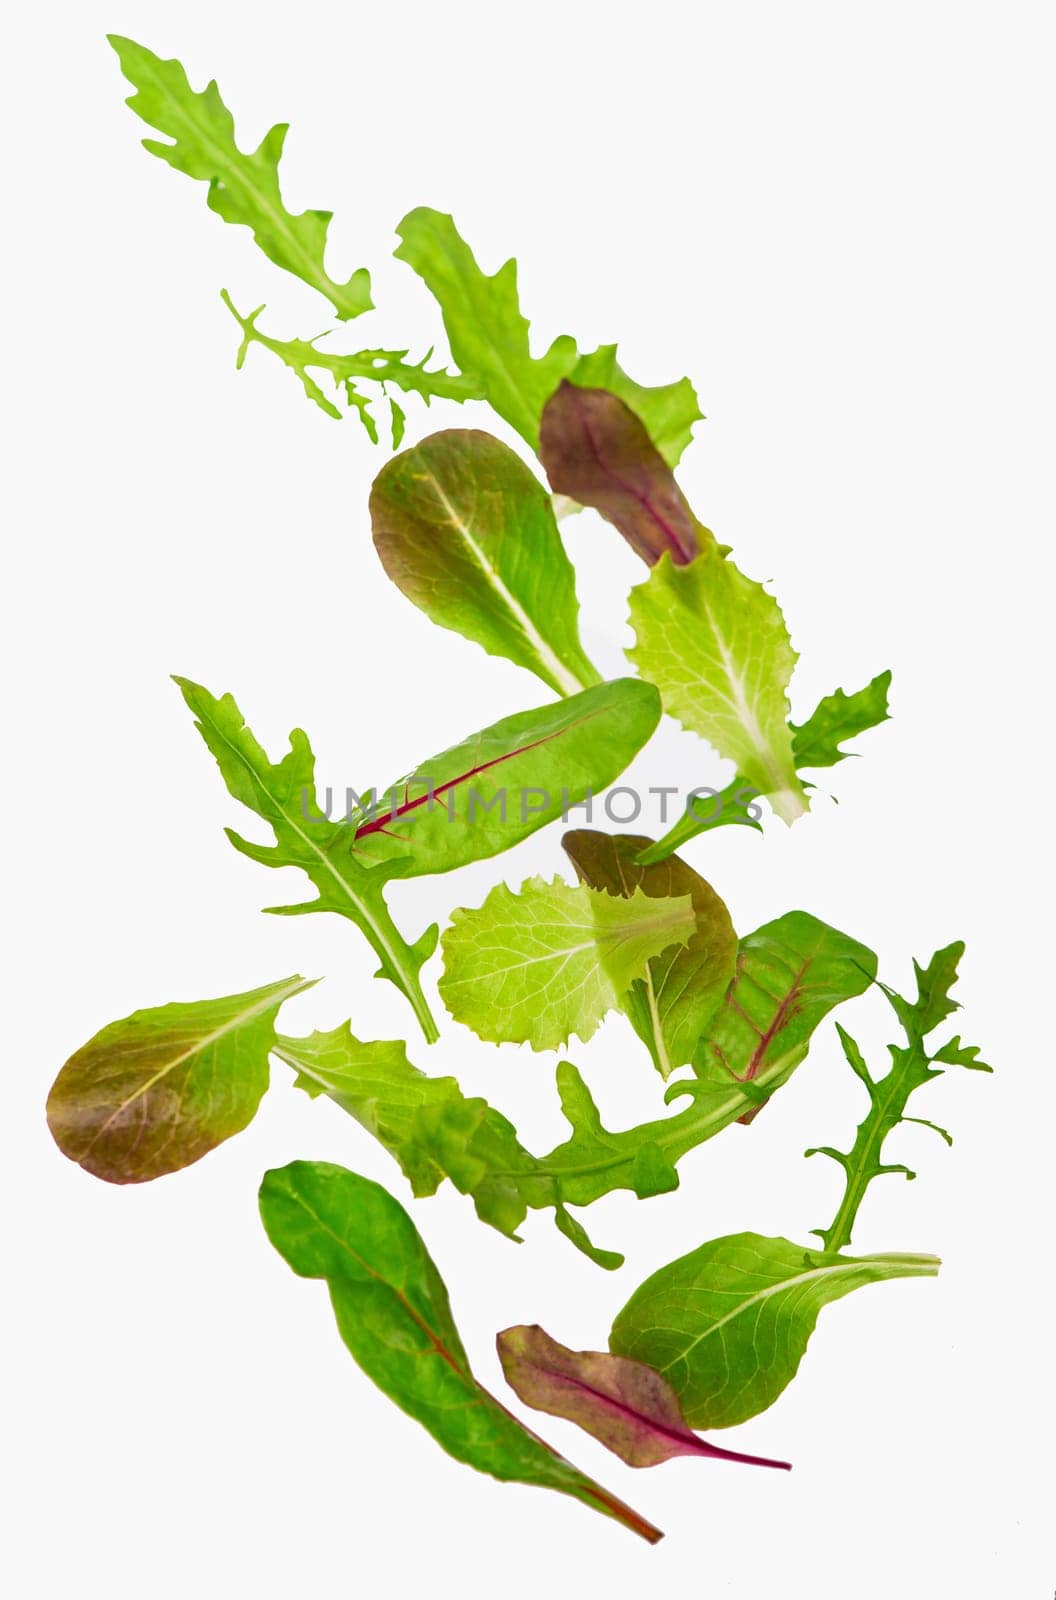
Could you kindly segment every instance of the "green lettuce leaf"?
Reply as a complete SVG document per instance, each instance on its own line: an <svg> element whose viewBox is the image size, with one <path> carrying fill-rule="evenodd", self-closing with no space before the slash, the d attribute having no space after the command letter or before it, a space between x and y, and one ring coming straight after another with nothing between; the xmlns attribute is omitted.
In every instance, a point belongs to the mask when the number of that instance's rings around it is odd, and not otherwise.
<svg viewBox="0 0 1056 1600"><path fill-rule="evenodd" d="M937 1275L940 1264L934 1256L893 1254L855 1258L806 1249L785 1239L746 1233L715 1239L665 1266L643 1283L616 1317L610 1337L611 1352L649 1364L672 1385L690 1428L720 1428L740 1423L768 1408L794 1377L822 1307L860 1287L893 1278Z"/></svg>
<svg viewBox="0 0 1056 1600"><path fill-rule="evenodd" d="M326 1163L296 1162L265 1174L260 1193L261 1216L270 1241L299 1276L325 1280L341 1338L364 1373L407 1414L423 1425L451 1456L501 1480L532 1484L563 1492L608 1515L652 1543L661 1537L658 1530L556 1453L492 1397L475 1379L452 1315L446 1288L409 1215L382 1187L352 1172Z"/></svg>
<svg viewBox="0 0 1056 1600"><path fill-rule="evenodd" d="M558 336L544 355L535 358L531 353L528 322L521 313L518 295L516 262L510 260L491 277L483 273L450 216L424 207L411 211L398 226L401 244L395 253L421 277L440 306L453 358L463 373L479 384L489 404L536 450L543 407L562 379L610 390L630 405L641 419L664 458L674 464L689 443L694 423L702 417L690 380L653 388L638 385L619 368L614 344L582 356L570 335Z"/></svg>
<svg viewBox="0 0 1056 1600"><path fill-rule="evenodd" d="M202 92L192 91L182 64L176 60L164 60L127 37L109 35L124 74L137 90L126 102L141 119L172 141L143 140L144 147L177 170L209 184L208 204L225 222L248 225L258 246L269 259L322 293L332 304L340 320L349 320L372 308L369 272L359 268L344 284L332 278L324 265L330 212L311 210L298 214L288 212L280 192L278 170L288 126L279 123L268 132L255 152L247 156L237 146L233 119L212 80Z"/></svg>
<svg viewBox="0 0 1056 1600"><path fill-rule="evenodd" d="M638 643L627 654L643 678L659 688L664 709L686 727L707 739L721 755L734 761L745 781L767 797L777 814L789 824L808 808L795 768L788 720L788 685L796 659L778 603L760 584L748 580L728 558L727 551L709 537L699 556L688 566L676 566L668 555L663 556L646 581L631 592L631 619Z"/></svg>
<svg viewBox="0 0 1056 1600"><path fill-rule="evenodd" d="M685 946L674 946L650 961L645 972L620 999L620 1006L646 1045L661 1076L666 1080L676 1068L690 1063L707 1026L734 978L738 941L726 905L705 880L676 857L652 867L638 864L643 851L652 841L635 835L608 835L586 829L566 833L562 842L582 882L611 895L629 896L638 891L658 899L690 895L696 927Z"/></svg>
<svg viewBox="0 0 1056 1600"><path fill-rule="evenodd" d="M190 1165L250 1123L269 1082L268 1056L275 1039L275 1018L282 1003L314 982L295 976L250 992L206 1001L176 1003L139 1011L102 1029L63 1065L48 1096L47 1119L53 1137L64 1154L97 1177L119 1184L147 1181Z"/></svg>
<svg viewBox="0 0 1056 1600"><path fill-rule="evenodd" d="M844 1190L834 1221L825 1229L813 1230L830 1250L841 1250L850 1243L852 1231L866 1190L875 1177L899 1173L912 1180L917 1175L904 1164L884 1164L883 1152L886 1139L902 1121L932 1128L949 1146L953 1141L948 1131L928 1119L907 1116L906 1107L913 1092L941 1075L946 1064L987 1072L993 1069L979 1058L979 1047L963 1045L958 1035L936 1050L926 1044L926 1037L958 1007L948 996L965 946L959 941L937 952L925 969L913 962L918 992L915 1000L906 999L881 984L907 1035L907 1044L889 1046L892 1064L887 1074L874 1079L857 1042L837 1023L837 1028L846 1060L868 1093L869 1107L850 1150L845 1153L828 1146L807 1150L806 1155L823 1154L834 1160L844 1172Z"/></svg>
<svg viewBox="0 0 1056 1600"><path fill-rule="evenodd" d="M536 1051L559 1047L574 1033L584 1042L592 1036L606 1013L618 1005L620 996L643 974L650 960L673 946L683 946L697 928L691 896L656 899L637 889L628 899L567 883L531 878L516 892L499 883L477 910L456 909L442 943L445 970L438 987L447 1009L481 1038L494 1042L528 1042Z"/></svg>
<svg viewBox="0 0 1056 1600"><path fill-rule="evenodd" d="M498 439L477 430L448 430L434 435L388 462L374 482L370 503L375 548L390 579L432 620L480 644L491 655L505 657L532 672L557 693L567 695L601 681L579 644L574 573L561 541L549 496L520 458Z"/></svg>

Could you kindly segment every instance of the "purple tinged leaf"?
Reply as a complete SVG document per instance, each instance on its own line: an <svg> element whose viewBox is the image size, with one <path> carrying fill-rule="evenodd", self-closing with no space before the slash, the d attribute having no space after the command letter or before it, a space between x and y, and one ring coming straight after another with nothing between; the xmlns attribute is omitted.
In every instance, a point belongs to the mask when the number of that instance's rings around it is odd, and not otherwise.
<svg viewBox="0 0 1056 1600"><path fill-rule="evenodd" d="M541 418L539 453L554 492L594 508L616 526L643 560L653 566L666 551L677 565L689 564L699 552L699 526L672 473L639 418L621 399L603 389L579 387L565 380L547 402Z"/></svg>
<svg viewBox="0 0 1056 1600"><path fill-rule="evenodd" d="M573 1352L553 1339L539 1325L511 1327L498 1335L497 1346L506 1379L522 1401L533 1408L576 1423L632 1467L649 1467L681 1455L693 1455L790 1470L790 1463L740 1453L713 1446L694 1433L685 1422L675 1391L657 1371L639 1361L602 1352Z"/></svg>

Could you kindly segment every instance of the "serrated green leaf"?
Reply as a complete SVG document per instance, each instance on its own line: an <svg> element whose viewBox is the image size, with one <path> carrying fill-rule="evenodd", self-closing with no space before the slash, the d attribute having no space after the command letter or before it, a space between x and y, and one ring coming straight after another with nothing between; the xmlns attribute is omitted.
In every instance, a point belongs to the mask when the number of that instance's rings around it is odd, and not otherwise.
<svg viewBox="0 0 1056 1600"><path fill-rule="evenodd" d="M650 959L673 946L684 945L695 930L693 903L689 895L655 900L640 890L627 899L562 882L531 878L516 893L502 883L494 888L478 910L455 909L451 928L443 935L444 974L438 987L449 1012L484 1039L496 1042L529 1042L537 1051L559 1047L573 1034L589 1040L607 1011L644 971Z"/></svg>
<svg viewBox="0 0 1056 1600"><path fill-rule="evenodd" d="M892 676L889 670L877 675L866 687L848 695L841 688L823 698L805 724L791 726L793 738L793 755L797 769L829 767L846 758L849 753L840 748L841 743L888 720L888 693Z"/></svg>
<svg viewBox="0 0 1056 1600"><path fill-rule="evenodd" d="M713 1240L657 1271L636 1291L614 1322L609 1344L612 1352L648 1364L672 1385L691 1428L722 1428L742 1422L767 1408L794 1377L819 1314L826 1305L867 1284L902 1277L935 1276L941 1263L927 1255L878 1255L855 1258L805 1249L786 1240L745 1233Z"/></svg>
<svg viewBox="0 0 1056 1600"><path fill-rule="evenodd" d="M423 1425L451 1456L499 1479L555 1489L613 1517L652 1543L660 1532L561 1457L501 1406L474 1378L451 1311L446 1288L409 1215L380 1185L328 1163L296 1162L266 1174L260 1190L261 1216L270 1241L299 1276L325 1280L341 1337L361 1369L400 1408Z"/></svg>
<svg viewBox="0 0 1056 1600"><path fill-rule="evenodd" d="M206 1001L173 1003L136 1012L102 1029L66 1062L51 1088L46 1114L52 1135L62 1152L94 1175L116 1184L143 1182L188 1166L250 1123L269 1082L268 1055L274 1041L276 1015L283 1002L311 985L312 981L295 976L249 992Z"/></svg>
<svg viewBox="0 0 1056 1600"><path fill-rule="evenodd" d="M297 215L288 211L280 193L278 170L288 125L279 123L267 133L256 151L247 156L237 146L233 119L214 80L201 93L192 90L181 62L162 59L132 39L109 35L124 74L137 91L126 102L137 115L173 142L144 139L144 147L180 172L209 184L208 205L227 222L249 226L258 246L269 259L322 293L333 305L339 319L349 320L372 308L369 272L359 268L344 284L333 279L324 267L330 212L311 209Z"/></svg>
<svg viewBox="0 0 1056 1600"><path fill-rule="evenodd" d="M478 430L445 430L390 460L374 482L370 503L375 548L389 577L431 620L480 644L490 655L504 657L529 670L558 693L566 696L601 680L580 646L574 572L560 539L550 497L520 458L500 441Z"/></svg>
<svg viewBox="0 0 1056 1600"><path fill-rule="evenodd" d="M640 856L652 841L637 835L608 835L589 830L573 830L561 841L581 880L594 889L626 897L638 890L657 899L690 895L696 925L690 941L650 960L645 972L620 999L620 1006L648 1048L660 1075L666 1080L677 1067L690 1063L706 1027L734 977L738 941L727 908L710 884L675 857L657 866L640 865Z"/></svg>
<svg viewBox="0 0 1056 1600"><path fill-rule="evenodd" d="M542 357L531 355L528 323L520 311L516 263L510 259L492 276L483 273L450 216L425 207L410 212L397 227L401 243L395 254L417 272L440 305L452 355L462 372L479 383L489 404L536 450L543 406L563 378L611 390L632 407L644 423L658 449L672 465L690 441L693 424L702 417L689 379L652 389L635 384L618 366L614 344L582 356L573 337L560 335Z"/></svg>
<svg viewBox="0 0 1056 1600"><path fill-rule="evenodd" d="M677 566L665 554L644 583L631 591L631 620L638 642L627 655L643 678L659 688L664 709L685 727L707 739L719 754L735 762L739 774L769 800L776 813L789 824L808 807L794 764L788 718L787 688L796 659L778 603L760 584L747 580L712 538L689 565Z"/></svg>

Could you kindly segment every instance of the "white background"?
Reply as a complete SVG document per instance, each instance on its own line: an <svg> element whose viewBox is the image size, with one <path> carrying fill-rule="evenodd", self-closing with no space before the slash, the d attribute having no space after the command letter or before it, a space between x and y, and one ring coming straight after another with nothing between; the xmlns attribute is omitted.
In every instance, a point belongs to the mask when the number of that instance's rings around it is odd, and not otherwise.
<svg viewBox="0 0 1056 1600"><path fill-rule="evenodd" d="M10 1594L30 1597L339 1594L713 1594L1045 1600L1056 1584L1051 1511L1051 636L1052 444L1051 9L1042 5L333 4L68 3L20 9L5 61L5 344L14 499L6 632L8 961L4 1236ZM669 1531L655 1551L568 1499L494 1482L450 1460L361 1376L339 1343L321 1285L296 1281L265 1240L254 1212L260 1173L297 1156L345 1161L408 1196L396 1167L352 1122L277 1080L251 1130L186 1172L138 1189L109 1188L63 1160L43 1125L46 1086L67 1055L106 1022L141 1006L243 990L297 970L326 980L283 1014L289 1029L351 1021L362 1037L405 1036L414 1023L354 929L333 918L271 919L257 911L303 889L233 853L221 825L243 825L166 674L232 690L274 754L295 723L310 729L324 782L378 783L483 724L545 697L533 678L427 623L385 580L370 548L365 496L382 459L353 421L329 422L262 351L238 374L221 284L283 335L326 327L327 307L206 210L204 190L142 152L106 28L183 58L197 87L216 74L248 147L278 118L293 123L283 181L290 204L332 206L334 275L369 264L381 310L340 338L424 350L441 332L429 295L391 253L394 223L416 203L451 209L489 271L514 253L537 339L620 340L623 363L642 382L692 374L708 415L681 473L693 503L752 575L773 578L800 653L793 712L891 666L894 719L831 776L837 794L791 831L723 831L690 849L744 929L800 905L875 946L890 982L951 938L967 939L958 1025L999 1068L993 1079L954 1071L919 1100L957 1139L906 1128L891 1145L920 1180L885 1179L868 1196L854 1246L941 1253L941 1278L875 1287L825 1311L798 1378L777 1404L726 1442L794 1459L791 1476L689 1460L635 1474L568 1425L545 1434ZM415 1205L483 1381L498 1384L494 1331L535 1319L571 1346L603 1346L612 1316L644 1274L708 1237L751 1228L804 1240L834 1209L838 1172L802 1149L850 1138L863 1101L826 1025L807 1065L751 1131L735 1128L685 1161L680 1191L644 1204L616 1195L585 1214L597 1241L628 1253L620 1274L597 1271L534 1213L520 1249L482 1227L455 1192ZM549 1058L484 1046L454 1024L433 1052L411 1036L412 1059L494 1100L538 1149L561 1136ZM612 530L587 514L569 526L590 648L608 673L619 672L626 590L642 571ZM396 914L412 934L496 881L561 869L556 828L501 861L392 890ZM628 1026L618 1017L575 1052L612 1124L655 1112L659 1089ZM667 725L633 771L644 783L724 781L708 749ZM411 407L410 440L447 423L496 426L485 408ZM888 1032L883 1008L867 997L845 1016L880 1061Z"/></svg>

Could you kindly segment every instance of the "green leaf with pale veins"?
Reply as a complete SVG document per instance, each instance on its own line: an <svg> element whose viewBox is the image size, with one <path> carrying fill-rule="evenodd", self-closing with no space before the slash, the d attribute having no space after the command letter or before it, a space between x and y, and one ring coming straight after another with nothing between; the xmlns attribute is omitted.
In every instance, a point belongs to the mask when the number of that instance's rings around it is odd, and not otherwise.
<svg viewBox="0 0 1056 1600"><path fill-rule="evenodd" d="M627 899L562 882L531 878L516 893L504 884L497 885L478 910L456 909L442 941L445 969L438 988L449 1012L483 1039L495 1042L529 1042L537 1051L559 1047L573 1034L586 1041L632 983L642 976L650 960L671 947L684 945L695 931L693 903L689 895L657 900L639 890Z"/></svg>
<svg viewBox="0 0 1056 1600"><path fill-rule="evenodd" d="M672 1385L690 1428L722 1428L742 1422L770 1406L796 1374L819 1313L826 1305L867 1284L895 1278L935 1276L941 1263L929 1255L888 1254L855 1258L803 1248L787 1240L746 1233L713 1240L660 1269L638 1288L612 1324L611 1352L648 1364Z"/></svg>
<svg viewBox="0 0 1056 1600"><path fill-rule="evenodd" d="M237 146L233 119L214 80L201 93L192 90L181 62L163 59L131 39L109 35L124 74L137 91L126 102L140 118L171 141L143 140L144 147L180 172L209 184L208 205L227 222L249 226L258 246L271 261L319 291L331 302L340 320L349 320L372 308L369 272L359 268L344 284L332 278L325 268L327 233L332 213L313 209L297 214L287 210L280 191L278 171L288 126L280 123L270 129L255 152L247 155Z"/></svg>
<svg viewBox="0 0 1056 1600"><path fill-rule="evenodd" d="M376 479L369 499L375 547L389 578L433 621L480 644L491 655L505 657L532 672L557 693L567 695L600 681L580 644L574 574L559 535L550 497L522 460L503 442L477 430L448 430L433 435L388 462Z"/></svg>
<svg viewBox="0 0 1056 1600"><path fill-rule="evenodd" d="M395 254L417 272L440 305L452 356L462 372L479 384L488 403L536 450L543 407L562 379L610 390L634 409L668 463L675 464L690 440L693 426L702 416L689 379L654 388L638 385L620 369L615 345L608 345L582 355L572 337L561 334L541 357L532 356L530 330L519 304L516 263L511 259L492 276L483 273L450 216L422 206L408 214L396 229L402 241Z"/></svg>
<svg viewBox="0 0 1056 1600"><path fill-rule="evenodd" d="M250 992L207 1001L176 1003L139 1011L102 1029L64 1064L51 1090L46 1108L49 1127L62 1152L97 1177L119 1184L146 1181L188 1166L250 1123L269 1081L268 1055L275 1039L275 1019L281 1004L314 982L295 976Z"/></svg>
<svg viewBox="0 0 1056 1600"><path fill-rule="evenodd" d="M659 688L664 709L685 727L707 739L722 756L734 761L743 780L767 797L775 812L788 824L808 809L804 791L795 769L788 719L788 685L796 660L778 602L759 584L747 579L729 559L727 551L710 538L690 565L677 566L664 554L645 582L631 591L631 620L638 641L628 656L643 678Z"/></svg>
<svg viewBox="0 0 1056 1600"><path fill-rule="evenodd" d="M878 675L862 689L850 694L840 689L823 698L807 722L798 726L792 725L794 761L798 769L829 767L846 758L850 753L840 748L841 743L888 720L888 694L892 673L888 670Z"/></svg>
<svg viewBox="0 0 1056 1600"><path fill-rule="evenodd" d="M451 1456L499 1479L554 1489L614 1518L652 1543L660 1537L659 1531L551 1449L489 1394L474 1377L453 1317L445 1285L409 1215L382 1187L356 1174L327 1163L296 1162L266 1174L260 1190L261 1215L268 1238L298 1276L325 1280L340 1335L359 1367L402 1410L424 1426Z"/></svg>
<svg viewBox="0 0 1056 1600"><path fill-rule="evenodd" d="M691 1062L702 1035L734 977L738 941L727 909L715 890L685 863L673 857L656 866L641 866L638 859L652 841L637 835L609 835L589 830L573 830L561 841L581 880L595 890L627 897L638 891L658 899L690 895L696 926L687 944L674 947L649 962L644 975L623 995L619 1004L646 1045L661 1076L667 1079L675 1068Z"/></svg>

